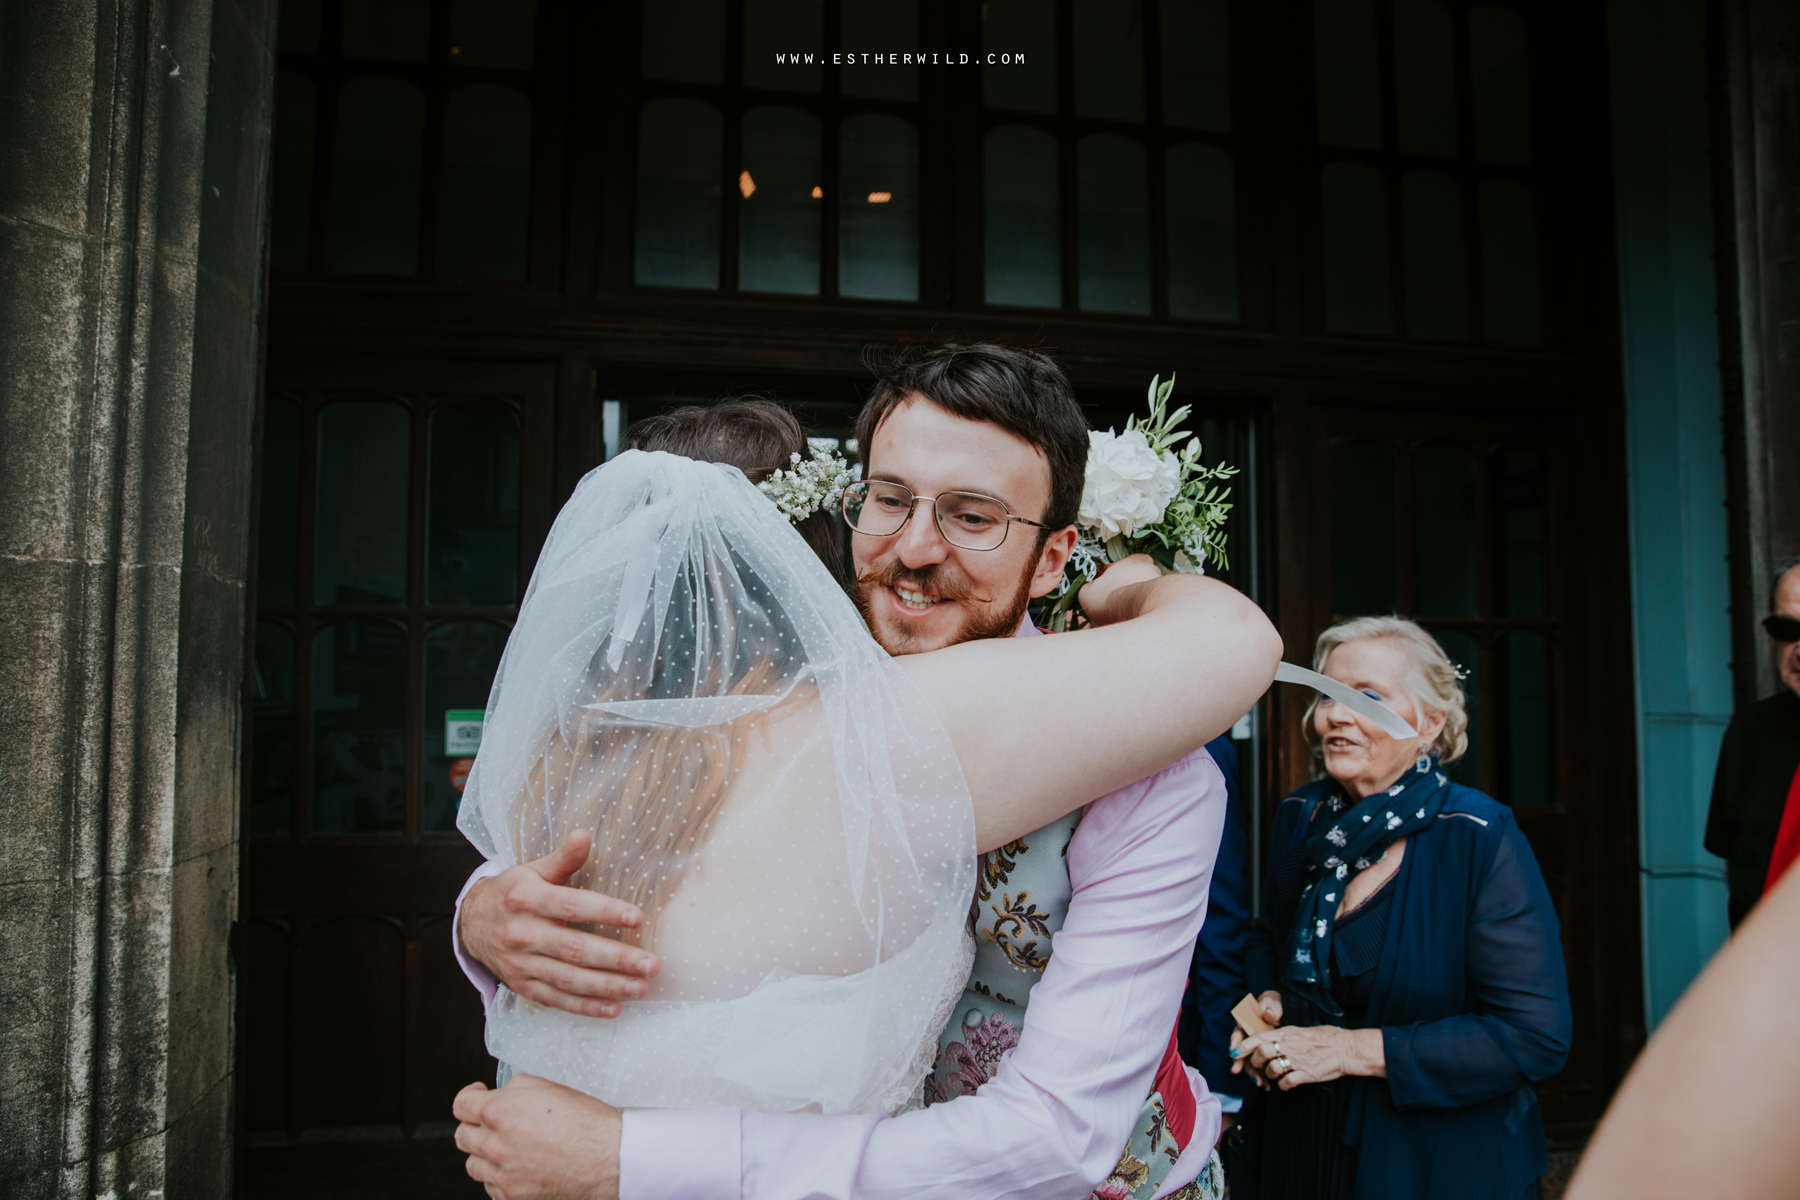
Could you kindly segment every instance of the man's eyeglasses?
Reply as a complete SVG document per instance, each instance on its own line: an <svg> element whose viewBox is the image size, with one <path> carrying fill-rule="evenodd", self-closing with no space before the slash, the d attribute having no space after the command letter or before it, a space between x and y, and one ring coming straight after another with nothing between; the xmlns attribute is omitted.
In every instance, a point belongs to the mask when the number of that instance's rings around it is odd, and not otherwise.
<svg viewBox="0 0 1800 1200"><path fill-rule="evenodd" d="M1800 619L1777 614L1766 617L1762 623L1765 630L1773 640L1788 643L1800 641Z"/></svg>
<svg viewBox="0 0 1800 1200"><path fill-rule="evenodd" d="M896 535L905 526L919 502L932 502L936 524L945 541L959 548L981 551L995 550L1002 545L1013 522L1048 529L1043 523L1010 513L1002 502L992 497L963 492L944 492L935 497L920 497L901 484L885 481L860 481L849 486L844 493L841 510L848 524L859 533L880 537Z"/></svg>

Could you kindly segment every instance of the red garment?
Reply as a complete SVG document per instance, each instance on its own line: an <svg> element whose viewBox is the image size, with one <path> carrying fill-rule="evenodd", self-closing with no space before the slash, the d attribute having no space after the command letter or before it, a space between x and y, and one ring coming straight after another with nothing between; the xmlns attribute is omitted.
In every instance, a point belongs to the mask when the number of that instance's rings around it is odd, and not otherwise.
<svg viewBox="0 0 1800 1200"><path fill-rule="evenodd" d="M1177 1025L1155 1077L1154 1090L1162 1096L1167 1130L1173 1137L1178 1148L1185 1149L1192 1138L1197 1116L1197 1103L1183 1062L1177 1050Z"/></svg>
<svg viewBox="0 0 1800 1200"><path fill-rule="evenodd" d="M1763 890L1765 895L1775 887L1800 854L1800 769L1797 769L1790 783L1780 824Z"/></svg>

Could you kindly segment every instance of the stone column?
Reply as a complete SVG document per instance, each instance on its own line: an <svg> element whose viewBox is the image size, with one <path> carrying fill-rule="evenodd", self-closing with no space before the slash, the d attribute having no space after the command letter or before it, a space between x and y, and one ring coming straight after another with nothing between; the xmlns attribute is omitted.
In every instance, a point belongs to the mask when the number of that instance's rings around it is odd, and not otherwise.
<svg viewBox="0 0 1800 1200"><path fill-rule="evenodd" d="M236 902L241 692L273 66L273 3L260 0L3 0L0 9L0 842L0 1193L12 1198L228 1196L230 1190L233 976L229 947Z"/></svg>

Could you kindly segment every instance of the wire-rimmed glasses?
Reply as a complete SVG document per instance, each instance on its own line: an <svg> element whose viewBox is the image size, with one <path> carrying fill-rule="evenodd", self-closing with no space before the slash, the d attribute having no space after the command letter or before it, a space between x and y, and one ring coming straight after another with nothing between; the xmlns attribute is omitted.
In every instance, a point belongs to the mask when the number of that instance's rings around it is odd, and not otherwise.
<svg viewBox="0 0 1800 1200"><path fill-rule="evenodd" d="M979 551L995 550L1004 543L1012 522L1048 529L1043 523L1010 513L1002 502L993 497L964 492L945 492L933 497L918 496L903 485L888 481L859 481L845 489L841 508L848 525L861 534L883 537L899 534L921 501L932 503L937 527L947 543L960 548Z"/></svg>

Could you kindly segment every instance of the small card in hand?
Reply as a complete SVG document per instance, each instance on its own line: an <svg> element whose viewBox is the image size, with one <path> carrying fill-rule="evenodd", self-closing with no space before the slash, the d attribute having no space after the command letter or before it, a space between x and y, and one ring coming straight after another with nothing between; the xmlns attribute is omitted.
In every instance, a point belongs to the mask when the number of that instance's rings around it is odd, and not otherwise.
<svg viewBox="0 0 1800 1200"><path fill-rule="evenodd" d="M1259 1003L1254 995L1248 994L1231 1010L1232 1016L1249 1037L1275 1029L1264 1018Z"/></svg>

